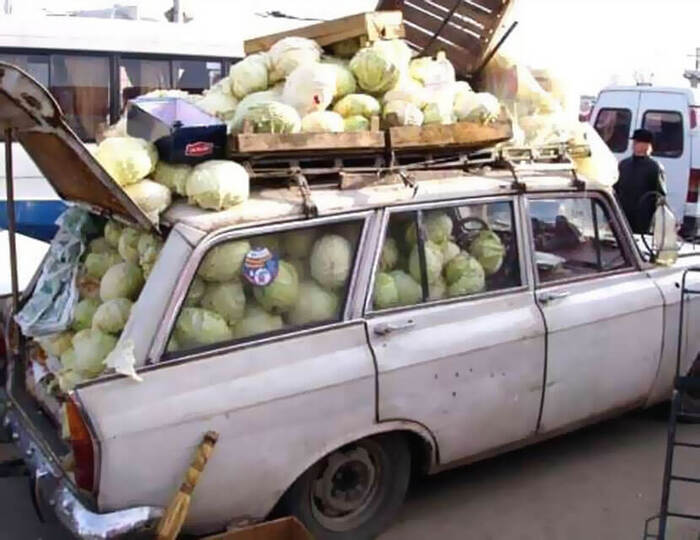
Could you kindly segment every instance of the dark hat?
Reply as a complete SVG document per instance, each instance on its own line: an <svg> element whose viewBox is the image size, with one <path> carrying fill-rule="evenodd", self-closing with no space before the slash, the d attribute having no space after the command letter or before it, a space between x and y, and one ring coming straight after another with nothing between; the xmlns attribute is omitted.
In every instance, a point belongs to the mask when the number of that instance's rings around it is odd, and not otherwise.
<svg viewBox="0 0 700 540"><path fill-rule="evenodd" d="M646 129L636 129L633 134L632 140L636 141L649 143L653 143L653 133Z"/></svg>

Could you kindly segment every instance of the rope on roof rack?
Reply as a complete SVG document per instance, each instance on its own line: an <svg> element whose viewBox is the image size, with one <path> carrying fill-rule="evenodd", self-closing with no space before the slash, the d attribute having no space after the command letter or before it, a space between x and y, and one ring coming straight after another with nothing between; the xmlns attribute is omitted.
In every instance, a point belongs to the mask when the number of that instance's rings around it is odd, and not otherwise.
<svg viewBox="0 0 700 540"><path fill-rule="evenodd" d="M299 188L303 201L303 207L304 213L307 219L318 217L318 208L313 199L309 184L306 178L299 167L292 170L291 178Z"/></svg>

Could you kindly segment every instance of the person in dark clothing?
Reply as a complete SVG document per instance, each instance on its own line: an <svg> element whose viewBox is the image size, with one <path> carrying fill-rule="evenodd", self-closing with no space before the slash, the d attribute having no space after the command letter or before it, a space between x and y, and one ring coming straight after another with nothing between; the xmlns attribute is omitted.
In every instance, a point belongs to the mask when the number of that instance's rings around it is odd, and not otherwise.
<svg viewBox="0 0 700 540"><path fill-rule="evenodd" d="M619 179L613 186L615 193L633 232L637 234L644 234L648 233L655 210L658 196L666 196L665 173L662 165L651 157L653 138L653 134L645 129L636 129L633 135L633 155L625 159L619 163Z"/></svg>

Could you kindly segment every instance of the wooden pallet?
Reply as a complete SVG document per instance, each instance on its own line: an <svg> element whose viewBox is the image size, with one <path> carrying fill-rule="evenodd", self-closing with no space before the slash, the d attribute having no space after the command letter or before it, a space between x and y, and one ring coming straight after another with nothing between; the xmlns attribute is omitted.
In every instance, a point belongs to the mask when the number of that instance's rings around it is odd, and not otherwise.
<svg viewBox="0 0 700 540"><path fill-rule="evenodd" d="M468 122L462 122L446 125L437 124L424 126L411 126L393 127L389 129L389 147L395 152L412 151L419 150L430 154L440 150L459 149L468 150L490 146L509 140L512 136L512 125L510 121L502 119L488 124L483 124Z"/></svg>
<svg viewBox="0 0 700 540"><path fill-rule="evenodd" d="M367 42L371 42L383 39L403 38L405 34L402 11L378 11L358 14L316 24L288 31L260 37L244 41L244 51L246 55L267 50L275 43L283 38L292 36L309 38L315 40L322 48L347 39L359 38L362 46Z"/></svg>

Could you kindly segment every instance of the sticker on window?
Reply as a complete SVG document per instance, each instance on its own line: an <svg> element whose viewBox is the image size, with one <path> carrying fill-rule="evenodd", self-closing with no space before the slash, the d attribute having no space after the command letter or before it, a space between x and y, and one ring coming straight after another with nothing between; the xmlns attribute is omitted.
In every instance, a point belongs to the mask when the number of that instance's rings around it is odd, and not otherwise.
<svg viewBox="0 0 700 540"><path fill-rule="evenodd" d="M254 286L260 287L264 287L270 284L277 276L279 269L279 261L277 257L271 253L267 247L255 247L246 254L242 268L242 272L245 279Z"/></svg>

